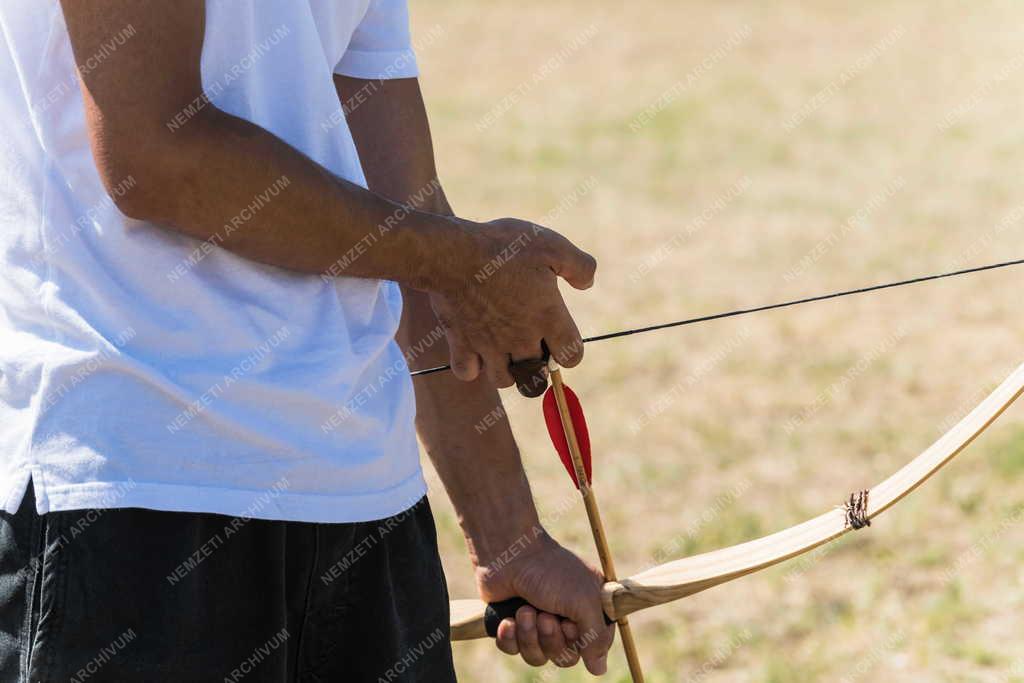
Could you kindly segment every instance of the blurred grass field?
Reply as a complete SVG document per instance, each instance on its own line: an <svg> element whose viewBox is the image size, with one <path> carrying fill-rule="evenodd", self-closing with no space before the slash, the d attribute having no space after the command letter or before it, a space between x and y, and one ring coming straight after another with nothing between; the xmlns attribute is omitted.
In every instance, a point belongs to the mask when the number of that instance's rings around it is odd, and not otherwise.
<svg viewBox="0 0 1024 683"><path fill-rule="evenodd" d="M584 335L1024 256L1024 5L1014 1L724 2L468 2L434 0L413 2L414 25L442 180L458 213L479 219L510 215L546 222L596 255L599 281L590 292L566 292ZM852 490L871 486L919 453L1023 360L1021 290L1024 269L1010 269L593 345L583 365L567 374L588 412L605 523L621 574L769 533L825 511ZM815 555L632 617L649 682L1024 681L1024 405L1019 405L934 480L864 531ZM582 503L563 509L574 493L546 438L538 405L510 393L506 398L539 506L556 538L588 558L595 558ZM488 642L454 646L462 681L589 681L583 671L535 670L497 653ZM464 542L435 475L432 495L452 597L474 596ZM617 644L606 681L629 680Z"/></svg>

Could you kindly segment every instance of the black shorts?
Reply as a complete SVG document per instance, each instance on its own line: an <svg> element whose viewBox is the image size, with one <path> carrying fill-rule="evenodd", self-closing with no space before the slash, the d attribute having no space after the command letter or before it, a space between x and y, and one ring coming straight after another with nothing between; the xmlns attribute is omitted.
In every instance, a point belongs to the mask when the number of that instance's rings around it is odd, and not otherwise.
<svg viewBox="0 0 1024 683"><path fill-rule="evenodd" d="M381 521L347 524L283 522L137 509L84 510L36 515L30 490L16 515L0 514L0 680L4 682L220 683L395 682L445 683L455 681L449 639L447 591L437 549L434 524L426 497L406 512Z"/></svg>

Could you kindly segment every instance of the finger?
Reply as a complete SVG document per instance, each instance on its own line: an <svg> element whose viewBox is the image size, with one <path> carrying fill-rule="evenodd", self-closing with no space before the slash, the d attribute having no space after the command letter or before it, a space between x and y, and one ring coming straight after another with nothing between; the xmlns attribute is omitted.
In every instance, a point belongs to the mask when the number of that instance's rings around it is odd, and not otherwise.
<svg viewBox="0 0 1024 683"><path fill-rule="evenodd" d="M529 342L519 342L514 344L510 354L512 362L516 362L524 360L530 360L542 358L544 354L542 349L540 339Z"/></svg>
<svg viewBox="0 0 1024 683"><path fill-rule="evenodd" d="M584 344L580 333L565 304L561 302L557 317L562 323L559 328L546 336L545 340L553 358L559 365L569 368L577 366L582 360L584 355Z"/></svg>
<svg viewBox="0 0 1024 683"><path fill-rule="evenodd" d="M588 671L596 677L607 673L607 660L608 652L614 639L614 626L605 625L603 617L598 625L592 625L581 624L583 631L577 642L578 646L582 648L580 654Z"/></svg>
<svg viewBox="0 0 1024 683"><path fill-rule="evenodd" d="M500 389L514 385L514 379L509 370L509 355L500 353L488 352L483 355L483 365L484 371L491 382Z"/></svg>
<svg viewBox="0 0 1024 683"><path fill-rule="evenodd" d="M576 643L587 670L594 675L603 675L607 670L607 655L614 639L615 627L606 623L603 611L599 606L595 608L588 608L577 620L580 633Z"/></svg>
<svg viewBox="0 0 1024 683"><path fill-rule="evenodd" d="M563 619L561 622L561 627L566 641L571 644L578 640L579 636L579 629L574 621L567 619Z"/></svg>
<svg viewBox="0 0 1024 683"><path fill-rule="evenodd" d="M555 245L554 254L551 266L555 273L567 281L572 287L582 290L588 289L593 285L597 267L597 263L595 258L577 247L565 237L553 232Z"/></svg>
<svg viewBox="0 0 1024 683"><path fill-rule="evenodd" d="M535 609L525 605L516 612L516 633L520 654L524 661L532 666L541 666L548 661L540 645L536 621L537 614Z"/></svg>
<svg viewBox="0 0 1024 683"><path fill-rule="evenodd" d="M449 329L446 333L450 354L450 362L453 374L462 381L473 381L479 376L482 364L480 356L472 350L461 336Z"/></svg>
<svg viewBox="0 0 1024 683"><path fill-rule="evenodd" d="M549 613L543 612L537 616L537 626L541 648L550 661L560 667L571 667L578 662L579 656L575 649L570 648L564 637L560 623L560 618Z"/></svg>
<svg viewBox="0 0 1024 683"><path fill-rule="evenodd" d="M519 653L519 649L516 634L516 623L514 619L510 618L506 618L500 622L497 630L496 641L496 645L499 650L505 654L514 656Z"/></svg>
<svg viewBox="0 0 1024 683"><path fill-rule="evenodd" d="M608 671L607 662L607 651L604 654L598 657L588 660L584 657L585 666L590 673L595 676L603 676Z"/></svg>

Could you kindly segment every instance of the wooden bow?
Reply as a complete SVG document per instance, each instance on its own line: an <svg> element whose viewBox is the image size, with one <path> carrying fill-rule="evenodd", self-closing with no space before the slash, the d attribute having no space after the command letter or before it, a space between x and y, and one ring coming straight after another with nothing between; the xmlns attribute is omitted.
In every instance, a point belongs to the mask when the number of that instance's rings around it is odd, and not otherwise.
<svg viewBox="0 0 1024 683"><path fill-rule="evenodd" d="M639 610L674 601L761 570L806 553L853 530L848 510L835 508L811 520L762 538L659 565L626 579L606 583L603 592L604 611L613 622ZM904 498L960 453L995 421L1024 391L1024 364L1022 364L973 410L932 445L894 474L867 492L866 507L861 513L861 523L868 522ZM486 637L485 622L486 604L479 600L453 600L451 604L451 640L456 641Z"/></svg>

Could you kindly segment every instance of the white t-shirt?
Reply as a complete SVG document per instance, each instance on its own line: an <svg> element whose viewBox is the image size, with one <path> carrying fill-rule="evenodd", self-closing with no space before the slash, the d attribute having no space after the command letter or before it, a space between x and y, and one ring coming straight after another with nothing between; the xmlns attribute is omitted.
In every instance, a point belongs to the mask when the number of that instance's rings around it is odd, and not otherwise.
<svg viewBox="0 0 1024 683"><path fill-rule="evenodd" d="M262 192L208 243L121 216L102 185L90 151L72 51L58 0L4 0L0 5L0 373L0 507L16 512L31 480L39 512L87 508L135 507L317 522L365 521L393 515L413 505L426 491L413 427L414 401L407 365L394 339L402 302L395 283L303 275L245 260L216 245L287 189L287 177ZM215 106L265 128L337 175L366 184L332 79L334 72L367 79L416 76L405 0L208 0L202 67L204 86ZM97 69L135 35L130 24L117 31L81 68ZM135 179L127 177L113 192L130 191ZM193 112L185 111L171 126L183 124Z"/></svg>

